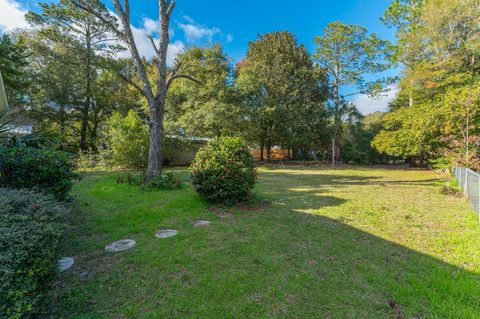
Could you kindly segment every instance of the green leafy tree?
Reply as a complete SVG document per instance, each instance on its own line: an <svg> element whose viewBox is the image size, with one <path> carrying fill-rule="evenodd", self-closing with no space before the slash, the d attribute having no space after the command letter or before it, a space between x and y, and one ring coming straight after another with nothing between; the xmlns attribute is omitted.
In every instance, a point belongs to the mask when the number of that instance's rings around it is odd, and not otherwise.
<svg viewBox="0 0 480 319"><path fill-rule="evenodd" d="M31 83L27 72L28 60L28 55L27 48L23 42L12 35L4 34L0 38L0 71L2 75L9 103L13 107L17 106L24 103L26 98L28 89Z"/></svg>
<svg viewBox="0 0 480 319"><path fill-rule="evenodd" d="M308 107L315 107L323 109L324 92L318 80L320 73L314 66L310 56L303 45L298 45L294 35L286 31L263 34L254 42L250 42L246 59L237 67L238 77L236 82L243 97L243 102L247 110L247 116L250 123L249 130L250 138L260 144L263 160L263 149L266 148L266 160L270 161L271 148L276 145L283 144L289 146L294 143L295 131L299 126L297 121L306 120L302 115L308 113L303 111Z"/></svg>
<svg viewBox="0 0 480 319"><path fill-rule="evenodd" d="M72 38L67 35L57 35L62 38L51 40L34 31L19 34L28 47L29 57L28 74L32 75L32 84L29 91L28 116L35 121L42 130L58 134L61 139L61 147L65 149L74 150L78 147L77 137L80 131L78 123L84 106L83 99L82 73L79 67L82 63L82 56L79 52L78 43Z"/></svg>
<svg viewBox="0 0 480 319"><path fill-rule="evenodd" d="M340 149L336 147L340 138L342 118L341 109L343 99L349 96L361 93L366 93L372 95L378 94L388 84L390 79L385 78L370 82L366 81L364 76L384 71L390 66L387 60L391 52L391 46L389 42L380 39L374 34L369 35L366 29L362 26L346 24L337 21L328 24L324 31L323 36L316 36L315 41L317 46L314 58L327 74L329 83L331 87L333 116L332 124L333 128L332 145L332 161L335 165L335 159L340 157ZM346 94L341 90L348 87L352 87L357 91Z"/></svg>
<svg viewBox="0 0 480 319"><path fill-rule="evenodd" d="M148 127L142 119L131 109L125 117L116 111L108 120L108 133L114 161L117 165L128 168L145 168L148 160L148 148L149 138Z"/></svg>
<svg viewBox="0 0 480 319"><path fill-rule="evenodd" d="M129 1L112 0L121 25L120 28L111 21L118 21L106 9L104 5L97 0L71 0L70 2L96 18L127 46L134 61L135 75L130 74L122 77L127 81L147 100L150 124L150 136L148 165L146 175L147 180L152 180L161 174L163 158L163 150L165 135L164 125L166 96L169 88L176 79L182 78L201 83L187 73L190 66L177 62L169 71L167 67L167 52L170 41L169 31L171 16L176 4L174 0L158 0L159 23L158 28L159 37L158 41L148 36L155 53L154 64L156 70L153 85L149 78L147 70L149 63L143 59L139 52L136 40L132 31Z"/></svg>
<svg viewBox="0 0 480 319"><path fill-rule="evenodd" d="M477 137L476 126L478 119L476 109L478 104L476 87L479 82L480 65L478 61L480 54L480 41L478 40L480 15L477 2L473 0L455 0L450 2L436 1L402 2L404 6L398 6L398 1L394 1L392 6L397 8L396 16L406 17L403 24L391 22L399 20L389 11L385 14L390 24L397 28L398 46L400 54L398 59L404 66L403 77L399 85L400 91L398 96L391 106L392 112L386 115L382 131L375 137L373 144L377 149L391 155L398 155L406 158L428 160L445 156L452 162L462 162L477 167L476 160Z"/></svg>
<svg viewBox="0 0 480 319"><path fill-rule="evenodd" d="M178 81L172 84L167 97L166 116L167 130L175 134L184 134L190 136L210 137L233 136L240 134L244 123L244 111L241 107L238 94L232 83L232 70L229 59L224 53L220 45L214 45L209 48L193 47L180 54L177 58L178 63L191 65L190 74L204 85L199 86L189 81Z"/></svg>
<svg viewBox="0 0 480 319"><path fill-rule="evenodd" d="M99 60L99 53L106 54L119 49L117 45L111 43L115 39L115 35L111 33L109 27L107 26L95 16L90 14L79 8L71 1L65 0L61 0L57 3L40 3L41 13L29 12L26 16L28 21L34 26L38 28L43 35L53 41L61 40L67 36L72 37L78 44L79 53L82 55L81 63L78 67L82 70L83 94L84 98L83 107L81 111L80 140L79 145L81 150L88 150L88 127L89 117L93 102L93 87L97 72L96 66ZM108 13L107 9L96 0L89 0L88 3L96 8L100 14L106 18L111 25L116 25L116 19L110 16L106 17Z"/></svg>

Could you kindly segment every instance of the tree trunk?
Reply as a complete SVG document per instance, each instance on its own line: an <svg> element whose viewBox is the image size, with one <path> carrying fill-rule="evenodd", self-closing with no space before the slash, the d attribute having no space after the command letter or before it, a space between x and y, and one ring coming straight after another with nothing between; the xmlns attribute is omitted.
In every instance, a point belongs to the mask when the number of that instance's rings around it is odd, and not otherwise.
<svg viewBox="0 0 480 319"><path fill-rule="evenodd" d="M260 144L260 161L264 161L264 141L262 140Z"/></svg>
<svg viewBox="0 0 480 319"><path fill-rule="evenodd" d="M86 52L85 77L86 92L85 93L85 103L81 113L82 113L81 119L80 144L80 149L83 151L87 150L87 138L88 122L89 112L91 104L91 61L91 38L90 31L87 27L86 36Z"/></svg>
<svg viewBox="0 0 480 319"><path fill-rule="evenodd" d="M96 11L94 7L88 5L84 5L83 2L76 2L77 6L93 14L101 21L110 27L111 31L120 39L124 40L132 56L141 85L138 85L132 78L126 77L122 77L142 94L148 102L150 114L150 140L149 155L146 175L147 181L160 175L162 167L163 144L164 134L163 127L165 99L169 85L176 79L181 78L186 78L198 83L193 77L179 73L181 67L181 63L177 63L172 69L169 76L167 78L167 52L170 40L169 33L169 26L172 12L175 7L175 0L158 0L159 18L160 23L159 28L160 38L157 43L151 36L148 37L155 53L155 58L157 70L156 83L156 92L153 90L147 74L147 70L142 57L139 52L135 38L132 29L130 19L130 10L129 1L123 1L123 6L121 0L113 0L113 4L121 24L121 29L112 24L110 21Z"/></svg>
<svg viewBox="0 0 480 319"><path fill-rule="evenodd" d="M98 126L99 125L98 120L94 120L94 121L91 128L90 135L90 145L92 149L93 153L94 152L98 151L96 143L97 138Z"/></svg>
<svg viewBox="0 0 480 319"><path fill-rule="evenodd" d="M335 166L335 155L336 151L335 144L335 138L333 138L332 141L332 166Z"/></svg>
<svg viewBox="0 0 480 319"><path fill-rule="evenodd" d="M268 164L271 160L271 142L268 140L267 139L266 146L266 162L268 162Z"/></svg>
<svg viewBox="0 0 480 319"><path fill-rule="evenodd" d="M59 114L60 112L59 125L59 132L61 136L60 146L59 144L60 151L64 149L64 142L65 124L65 117L66 119L65 112L65 108L63 104L61 106L60 104Z"/></svg>
<svg viewBox="0 0 480 319"><path fill-rule="evenodd" d="M338 128L340 124L340 113L339 115L340 109L340 95L339 91L340 81L340 68L338 64L338 62L335 66L334 79L334 100L335 98L334 105L334 131L332 141L332 166L335 166L336 144L335 146L335 143L338 136Z"/></svg>
<svg viewBox="0 0 480 319"><path fill-rule="evenodd" d="M162 102L154 99L151 101L149 101L150 111L150 142L148 162L147 170L146 175L147 181L160 175L161 173L163 157L163 107Z"/></svg>

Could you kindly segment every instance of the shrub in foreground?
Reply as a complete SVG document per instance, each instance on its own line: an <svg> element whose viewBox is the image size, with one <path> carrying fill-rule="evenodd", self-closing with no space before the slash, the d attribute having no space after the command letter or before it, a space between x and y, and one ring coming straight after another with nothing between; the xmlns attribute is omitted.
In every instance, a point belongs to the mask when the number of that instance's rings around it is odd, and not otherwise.
<svg viewBox="0 0 480 319"><path fill-rule="evenodd" d="M210 201L224 203L235 203L247 199L255 184L257 174L254 165L252 156L243 140L239 138L220 138L212 141L204 148L199 150L190 169L191 180L196 191L204 198Z"/></svg>
<svg viewBox="0 0 480 319"><path fill-rule="evenodd" d="M72 186L73 180L79 176L74 172L74 165L69 154L63 152L46 149L39 149L27 147L0 147L0 187L17 188L27 188L32 190L51 194L58 200L63 200L67 197Z"/></svg>
<svg viewBox="0 0 480 319"><path fill-rule="evenodd" d="M24 190L16 190L0 188L0 318L23 318L32 311L39 302L43 299L48 288L57 271L58 251L59 242L63 232L63 225L62 220L69 210L51 196Z"/></svg>

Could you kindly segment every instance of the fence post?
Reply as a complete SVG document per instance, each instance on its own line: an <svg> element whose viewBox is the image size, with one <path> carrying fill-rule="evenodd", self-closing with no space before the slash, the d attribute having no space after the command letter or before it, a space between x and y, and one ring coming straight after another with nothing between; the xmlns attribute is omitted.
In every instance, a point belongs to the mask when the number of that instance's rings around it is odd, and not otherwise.
<svg viewBox="0 0 480 319"><path fill-rule="evenodd" d="M478 186L479 190L478 206L478 213L477 211L479 223L480 223L480 175L478 176L479 188Z"/></svg>
<svg viewBox="0 0 480 319"><path fill-rule="evenodd" d="M468 197L468 168L466 168L465 171L465 181L463 189L463 193L465 194L465 197Z"/></svg>

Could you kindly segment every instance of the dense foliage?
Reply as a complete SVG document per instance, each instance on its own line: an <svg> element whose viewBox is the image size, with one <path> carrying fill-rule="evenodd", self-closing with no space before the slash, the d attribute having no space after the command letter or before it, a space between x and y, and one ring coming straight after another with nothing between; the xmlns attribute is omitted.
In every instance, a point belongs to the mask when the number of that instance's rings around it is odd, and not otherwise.
<svg viewBox="0 0 480 319"><path fill-rule="evenodd" d="M345 142L342 154L342 158L344 162L354 164L380 164L393 163L396 161L401 160L401 157L396 157L383 154L380 154L371 144L372 139L376 136L381 129L385 113L381 112L375 112L367 115L358 120L358 122L349 124L342 132L348 132L344 138Z"/></svg>
<svg viewBox="0 0 480 319"><path fill-rule="evenodd" d="M113 157L113 160L116 165L128 168L145 168L147 164L148 156L149 134L148 127L136 113L131 109L124 118L120 113L115 113L109 118L108 123L109 127L108 134L110 140Z"/></svg>
<svg viewBox="0 0 480 319"><path fill-rule="evenodd" d="M442 157L452 165L466 165L479 170L480 166L479 148L480 144L479 110L480 96L480 42L478 36L480 29L480 13L477 0L427 1L422 0L408 1L395 0L386 12L383 19L387 25L396 27L398 40L394 61L403 66L404 70L399 86L400 90L398 95L391 105L391 112L386 115L382 131L375 137L373 144L378 150L384 153L410 159L417 162L436 161Z"/></svg>
<svg viewBox="0 0 480 319"><path fill-rule="evenodd" d="M243 140L239 138L230 138L226 137L213 140L204 148L198 152L190 169L191 178L194 187L201 196L209 201L224 203L234 203L245 200L249 197L251 191L255 185L256 177L256 170L253 164L253 158L249 151L247 146Z"/></svg>
<svg viewBox="0 0 480 319"><path fill-rule="evenodd" d="M246 59L237 65L237 85L242 95L242 100L245 115L248 120L248 128L244 135L249 140L260 146L262 160L264 147L266 151L266 161L270 160L270 152L272 147L281 145L286 148L297 150L301 148L313 149L317 148L323 135L327 134L326 127L324 103L327 93L323 71L315 66L305 46L297 43L295 36L287 31L260 34L257 40L249 43Z"/></svg>
<svg viewBox="0 0 480 319"><path fill-rule="evenodd" d="M44 195L26 190L15 190L0 188L0 308L0 318L25 318L38 304L43 298L57 271L59 255L58 247L64 228L62 222L63 218L68 214L68 209L48 195Z"/></svg>
<svg viewBox="0 0 480 319"><path fill-rule="evenodd" d="M244 57L234 65L219 43L205 47L192 45L178 54L167 65L163 65L163 56L119 58L118 53L130 46L118 23L124 23L114 17L102 3L96 0L59 1L39 4L39 10L26 15L31 28L2 35L0 42L0 66L15 113L14 119L59 135L61 149L95 155L112 153L117 165L148 170L148 162L155 162L151 177L161 175L159 162L169 163L168 145L171 136L183 138L239 136L261 151L261 158L270 159L271 148L281 148L293 159L336 160L355 163L376 163L395 158L428 161L445 158L450 162L480 168L478 114L480 57L478 36L480 14L475 0L455 0L451 2L416 0L393 0L382 18L383 23L396 29L397 42L393 45L361 26L334 21L326 25L322 33L315 37L315 52L310 52L288 30L261 34L249 44ZM399 94L375 129L368 128L350 97L359 94L373 96L398 88ZM396 88L386 70L394 64L403 70ZM151 30L162 31L157 23ZM153 126L156 133L150 134Z"/></svg>
<svg viewBox="0 0 480 319"><path fill-rule="evenodd" d="M328 24L322 36L315 37L315 42L317 46L314 57L325 72L331 88L330 109L332 125L332 136L333 162L341 156L341 150L345 141L345 120L351 113L352 105L344 100L346 96L342 89L348 87L357 91L347 95L365 94L374 95L382 91L391 79L383 78L373 81L367 81L365 76L387 70L390 65L386 60L391 53L391 46L389 42L381 39L375 34L369 35L367 29L361 26L346 24L336 21Z"/></svg>
<svg viewBox="0 0 480 319"><path fill-rule="evenodd" d="M66 153L47 149L40 149L28 147L4 147L0 146L0 187L17 188L27 188L36 191L51 194L57 199L62 200L66 199L72 186L73 180L79 177L73 168L75 168L70 155Z"/></svg>

